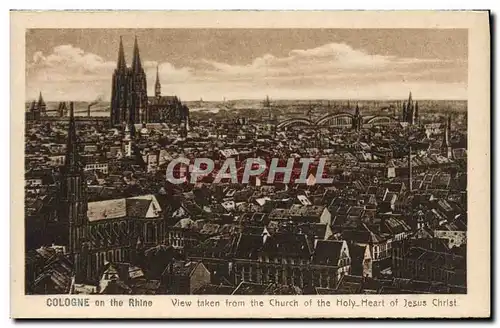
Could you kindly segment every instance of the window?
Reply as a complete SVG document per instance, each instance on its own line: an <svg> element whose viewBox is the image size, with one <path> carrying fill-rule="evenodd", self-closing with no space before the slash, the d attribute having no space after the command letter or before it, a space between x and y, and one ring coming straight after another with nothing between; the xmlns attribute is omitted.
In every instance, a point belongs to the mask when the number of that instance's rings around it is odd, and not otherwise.
<svg viewBox="0 0 500 328"><path fill-rule="evenodd" d="M313 281L313 286L317 287L321 285L320 284L319 273L314 272L312 275Z"/></svg>
<svg viewBox="0 0 500 328"><path fill-rule="evenodd" d="M268 268L265 268L265 266L262 270L262 281L263 283L267 283L268 281Z"/></svg>
<svg viewBox="0 0 500 328"><path fill-rule="evenodd" d="M274 282L276 278L276 270L273 268L269 268L268 273L268 281L270 282Z"/></svg>
<svg viewBox="0 0 500 328"><path fill-rule="evenodd" d="M153 224L147 224L146 229L146 241L150 243L154 241L154 237L155 227L154 228Z"/></svg>
<svg viewBox="0 0 500 328"><path fill-rule="evenodd" d="M302 273L298 270L294 270L294 282L293 280L294 285L299 286L301 286L300 280L301 274Z"/></svg>
<svg viewBox="0 0 500 328"><path fill-rule="evenodd" d="M253 268L253 270L251 270L251 281L253 282L257 282L257 272L256 268Z"/></svg>

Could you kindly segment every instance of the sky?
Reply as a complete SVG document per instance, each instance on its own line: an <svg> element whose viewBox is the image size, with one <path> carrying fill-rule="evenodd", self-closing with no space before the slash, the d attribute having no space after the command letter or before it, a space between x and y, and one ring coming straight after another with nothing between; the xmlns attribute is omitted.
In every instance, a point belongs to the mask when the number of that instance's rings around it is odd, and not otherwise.
<svg viewBox="0 0 500 328"><path fill-rule="evenodd" d="M273 99L404 99L411 90L415 99L467 99L468 42L467 30L453 29L31 29L26 32L26 101L35 99L41 91L46 101L88 101L99 99L110 100L112 74L116 66L120 35L123 39L127 64L131 65L134 37L138 39L141 57L147 76L148 94L152 96L157 66L159 70L163 95L177 95L183 100L262 99L268 95Z"/></svg>

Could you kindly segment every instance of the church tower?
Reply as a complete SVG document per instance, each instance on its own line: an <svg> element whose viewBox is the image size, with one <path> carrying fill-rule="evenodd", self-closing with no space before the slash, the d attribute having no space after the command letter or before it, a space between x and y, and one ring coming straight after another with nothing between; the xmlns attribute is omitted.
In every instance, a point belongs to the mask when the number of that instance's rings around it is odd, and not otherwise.
<svg viewBox="0 0 500 328"><path fill-rule="evenodd" d="M402 109L402 121L405 122L407 121L407 106L406 102L403 102Z"/></svg>
<svg viewBox="0 0 500 328"><path fill-rule="evenodd" d="M146 75L141 62L139 48L136 36L134 43L133 59L130 74L130 79L129 83L130 91L129 99L130 103L129 107L130 113L130 118L129 122L134 123L144 123L148 122L147 108L148 104Z"/></svg>
<svg viewBox="0 0 500 328"><path fill-rule="evenodd" d="M407 107L407 113L406 122L407 122L412 125L414 124L414 105L411 92L410 90L409 97Z"/></svg>
<svg viewBox="0 0 500 328"><path fill-rule="evenodd" d="M122 37L120 39L117 66L114 71L112 78L112 84L110 116L111 124L113 127L129 121L128 108L128 72L126 64L123 46Z"/></svg>
<svg viewBox="0 0 500 328"><path fill-rule="evenodd" d="M441 154L449 159L453 158L452 157L452 149L450 140L451 124L451 116L448 116L444 129L443 140L441 147Z"/></svg>
<svg viewBox="0 0 500 328"><path fill-rule="evenodd" d="M39 94L39 98L37 103L38 111L39 111L41 116L45 116L46 114L46 104L43 99L41 91Z"/></svg>
<svg viewBox="0 0 500 328"><path fill-rule="evenodd" d="M156 76L155 87L155 97L157 98L161 97L161 85L159 75L159 67L157 66Z"/></svg>
<svg viewBox="0 0 500 328"><path fill-rule="evenodd" d="M133 146L132 141L133 138L131 129L129 128L129 124L126 124L125 127L123 141L122 139L123 152L124 156L130 158L132 155L132 150Z"/></svg>
<svg viewBox="0 0 500 328"><path fill-rule="evenodd" d="M417 124L418 124L419 120L419 110L418 101L416 101L415 104L414 119L414 123Z"/></svg>
<svg viewBox="0 0 500 328"><path fill-rule="evenodd" d="M355 114L354 115L352 119L352 129L358 131L361 129L362 125L362 118L360 112L359 104L356 104Z"/></svg>
<svg viewBox="0 0 500 328"><path fill-rule="evenodd" d="M87 200L86 185L84 175L79 156L78 145L75 120L74 115L74 106L72 101L70 104L70 115L67 144L65 163L62 173L62 177L60 189L60 206L59 219L68 224L69 232L68 253L72 256L74 265L76 278L75 281L78 283L88 278L88 262L85 256L81 256L86 244L87 218Z"/></svg>

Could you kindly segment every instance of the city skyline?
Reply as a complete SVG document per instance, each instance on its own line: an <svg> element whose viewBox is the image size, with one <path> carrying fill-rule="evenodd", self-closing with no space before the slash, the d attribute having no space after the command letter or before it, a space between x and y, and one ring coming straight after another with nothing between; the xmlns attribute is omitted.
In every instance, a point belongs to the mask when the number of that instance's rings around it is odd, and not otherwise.
<svg viewBox="0 0 500 328"><path fill-rule="evenodd" d="M148 95L152 95L158 65L163 95L178 95L183 100L262 99L267 95L274 99L370 99L379 100L405 98L411 90L417 99L437 99L458 100L467 98L467 30L353 29L163 29L152 30L140 29L89 29L83 30L69 29L51 30L37 29L26 32L26 97L28 101L37 98L40 90L47 101L90 101L98 98L109 102L111 91L111 76L116 64L119 40L122 35L127 64L131 65L134 36L137 36L147 78Z"/></svg>

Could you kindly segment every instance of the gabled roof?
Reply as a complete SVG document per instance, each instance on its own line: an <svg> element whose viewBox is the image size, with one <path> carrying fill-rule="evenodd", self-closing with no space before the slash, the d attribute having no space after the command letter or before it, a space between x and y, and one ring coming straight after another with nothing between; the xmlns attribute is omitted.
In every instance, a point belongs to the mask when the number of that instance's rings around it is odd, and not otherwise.
<svg viewBox="0 0 500 328"><path fill-rule="evenodd" d="M88 205L87 216L91 222L107 219L132 218L142 218L146 219L151 218L157 218L160 216L161 208L154 195L145 195L136 197L105 200L106 201L89 202Z"/></svg>
<svg viewBox="0 0 500 328"><path fill-rule="evenodd" d="M280 232L274 234L267 238L262 248L262 251L267 254L273 256L310 256L312 253L312 248L308 236L303 234L285 233L278 233Z"/></svg>
<svg viewBox="0 0 500 328"><path fill-rule="evenodd" d="M259 284L255 283L245 282L242 281L234 290L231 295L263 295L265 291L268 287L268 285Z"/></svg>
<svg viewBox="0 0 500 328"><path fill-rule="evenodd" d="M172 266L170 269L166 267L165 271L170 274L168 270L171 270L171 274L176 275L187 276L191 276L198 266L201 265L203 266L202 262L192 261L175 261L170 265Z"/></svg>
<svg viewBox="0 0 500 328"><path fill-rule="evenodd" d="M318 240L314 252L313 259L313 263L317 264L326 265L337 266L338 263L341 256L341 252L344 242L342 241L326 240Z"/></svg>
<svg viewBox="0 0 500 328"><path fill-rule="evenodd" d="M263 294L266 295L302 295L302 291L299 287L295 286L283 285L271 284L267 286L267 287Z"/></svg>
<svg viewBox="0 0 500 328"><path fill-rule="evenodd" d="M35 293L50 294L67 294L70 290L72 274L73 274L73 265L67 258L62 255L56 255L47 263L42 272L35 280L33 284L33 289Z"/></svg>
<svg viewBox="0 0 500 328"><path fill-rule="evenodd" d="M106 285L100 292L101 294L110 295L117 295L130 294L132 293L132 289L121 280L110 280Z"/></svg>
<svg viewBox="0 0 500 328"><path fill-rule="evenodd" d="M233 286L221 285L210 284L206 284L194 290L193 293L195 295L231 295L234 289L234 287Z"/></svg>

